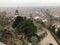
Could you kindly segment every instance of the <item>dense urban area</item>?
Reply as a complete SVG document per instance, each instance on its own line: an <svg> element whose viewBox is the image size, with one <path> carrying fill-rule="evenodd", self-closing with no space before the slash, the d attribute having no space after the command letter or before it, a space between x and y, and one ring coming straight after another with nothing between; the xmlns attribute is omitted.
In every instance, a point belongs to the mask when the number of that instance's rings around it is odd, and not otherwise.
<svg viewBox="0 0 60 45"><path fill-rule="evenodd" d="M60 45L60 7L7 7L9 8L5 7L4 8L0 8L0 45Z"/></svg>

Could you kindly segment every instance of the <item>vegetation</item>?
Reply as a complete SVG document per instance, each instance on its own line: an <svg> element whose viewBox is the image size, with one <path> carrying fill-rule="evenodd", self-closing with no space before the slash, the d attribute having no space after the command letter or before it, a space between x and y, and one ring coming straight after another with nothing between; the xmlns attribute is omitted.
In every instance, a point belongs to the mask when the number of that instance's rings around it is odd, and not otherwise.
<svg viewBox="0 0 60 45"><path fill-rule="evenodd" d="M57 35L58 38L60 38L60 28L58 28Z"/></svg>
<svg viewBox="0 0 60 45"><path fill-rule="evenodd" d="M15 20L13 24L12 25L13 28L15 28L15 32L18 34L23 33L27 35L28 34L29 35L35 33L36 33L37 30L32 21L33 20L28 19L24 19L23 17L18 16Z"/></svg>
<svg viewBox="0 0 60 45"><path fill-rule="evenodd" d="M0 30L0 35L1 33L0 38L1 40L0 41L4 41L5 39L8 40L6 39L11 38L12 41L12 39L13 37L13 42L16 42L15 44L19 45L17 43L18 42L20 44L19 42L23 42L23 44L27 44L25 43L29 42L33 43L32 42L30 39L32 38L32 36L36 38L37 38L37 42L41 41L38 39L40 39L38 35L35 33L37 33L37 29L40 29L42 26L39 21L34 21L36 20L32 21L31 19L27 19L26 17L17 16L15 19L15 20L12 25L11 27L11 24L6 26L6 29L5 27L3 28L4 27L0 25L0 29L3 29L1 30L3 31ZM5 29L4 30L4 28L5 28ZM6 41L5 40L5 42L6 42ZM34 41L33 40L33 42L34 42ZM11 42L11 41L10 41L10 42Z"/></svg>
<svg viewBox="0 0 60 45"><path fill-rule="evenodd" d="M3 30L4 26L0 25L0 30Z"/></svg>
<svg viewBox="0 0 60 45"><path fill-rule="evenodd" d="M57 28L57 32L55 32L56 27L51 25L50 24L49 28L60 40L60 28Z"/></svg>
<svg viewBox="0 0 60 45"><path fill-rule="evenodd" d="M26 19L28 18L24 17L17 16L15 20L12 25L12 26L15 30L15 33L16 35L20 35L24 34L24 36L27 36L28 41L31 42L30 39L30 37L31 39L33 35L34 36L35 35L38 40L39 43L39 37L36 33L38 28L41 28L41 24L38 23L40 22L34 21L30 20L32 19ZM38 25L37 26L37 24L38 24Z"/></svg>
<svg viewBox="0 0 60 45"><path fill-rule="evenodd" d="M51 31L55 33L55 24L54 26L50 25L49 28Z"/></svg>
<svg viewBox="0 0 60 45"><path fill-rule="evenodd" d="M23 17L17 16L15 20L12 25L13 28L16 28L19 23L23 21Z"/></svg>
<svg viewBox="0 0 60 45"><path fill-rule="evenodd" d="M38 28L36 29L41 29L42 27L42 25L39 21L35 21L34 19L33 24Z"/></svg>

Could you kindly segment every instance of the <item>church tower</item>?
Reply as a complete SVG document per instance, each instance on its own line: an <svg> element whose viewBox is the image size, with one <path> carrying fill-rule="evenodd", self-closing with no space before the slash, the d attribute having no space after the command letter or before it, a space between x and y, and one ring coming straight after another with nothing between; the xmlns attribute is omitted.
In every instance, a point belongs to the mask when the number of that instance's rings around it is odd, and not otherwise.
<svg viewBox="0 0 60 45"><path fill-rule="evenodd" d="M15 12L15 17L19 16L19 11L17 9Z"/></svg>

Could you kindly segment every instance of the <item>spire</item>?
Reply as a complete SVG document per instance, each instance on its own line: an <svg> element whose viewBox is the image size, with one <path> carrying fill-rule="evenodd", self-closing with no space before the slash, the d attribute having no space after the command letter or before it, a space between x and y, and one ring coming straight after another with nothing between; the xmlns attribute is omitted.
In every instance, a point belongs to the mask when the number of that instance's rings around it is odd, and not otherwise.
<svg viewBox="0 0 60 45"><path fill-rule="evenodd" d="M19 15L19 13L17 9L15 12L15 15Z"/></svg>

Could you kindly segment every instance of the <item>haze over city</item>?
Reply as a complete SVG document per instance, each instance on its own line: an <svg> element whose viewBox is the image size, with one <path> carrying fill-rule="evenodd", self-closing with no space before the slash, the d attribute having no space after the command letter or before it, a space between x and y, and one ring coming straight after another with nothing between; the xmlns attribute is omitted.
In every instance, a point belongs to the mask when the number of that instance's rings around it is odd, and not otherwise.
<svg viewBox="0 0 60 45"><path fill-rule="evenodd" d="M13 7L20 6L18 7L22 6L24 7L27 6L59 6L60 4L60 0L37 0L39 1L35 0L0 0L0 7Z"/></svg>

